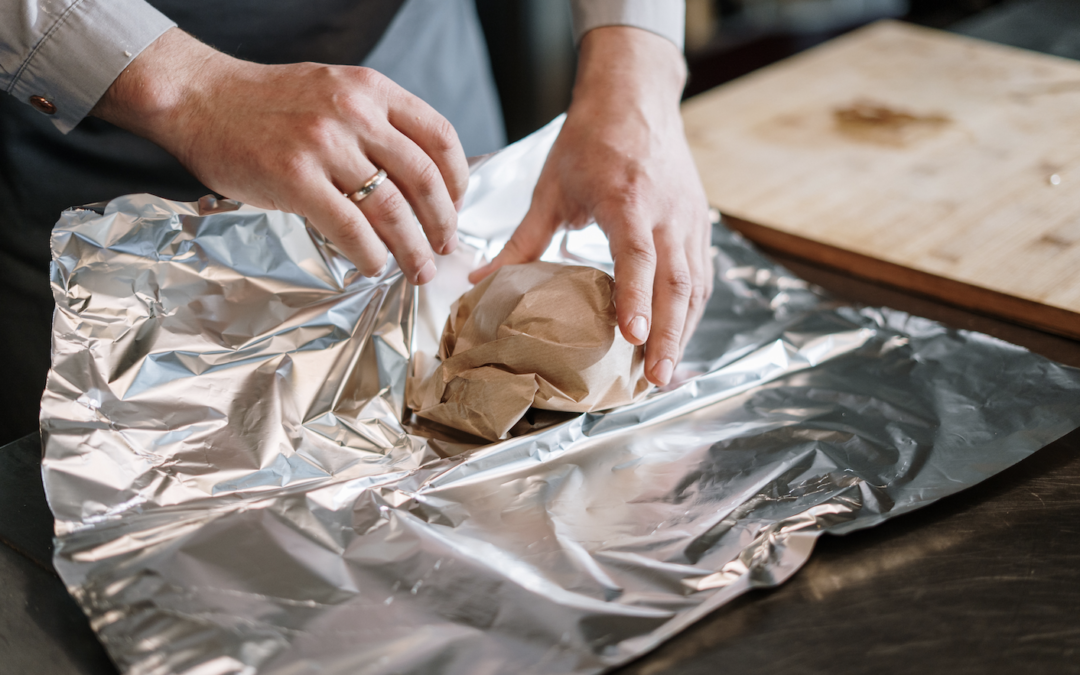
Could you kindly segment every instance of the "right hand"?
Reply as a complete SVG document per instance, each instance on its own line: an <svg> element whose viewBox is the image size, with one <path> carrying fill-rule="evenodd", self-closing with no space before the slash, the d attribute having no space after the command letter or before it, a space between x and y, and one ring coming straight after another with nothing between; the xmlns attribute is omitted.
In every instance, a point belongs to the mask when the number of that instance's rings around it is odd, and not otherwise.
<svg viewBox="0 0 1080 675"><path fill-rule="evenodd" d="M462 199L469 177L464 151L451 124L428 105L370 68L313 64L263 65L239 60L216 51L175 28L166 32L126 68L91 113L154 141L178 158L204 185L218 193L254 206L294 213L304 217L343 252L365 276L373 276L385 267L388 247L406 276L415 283L424 284L435 276L433 253L448 254L457 246L455 205ZM358 205L343 195L358 189L381 168L389 178ZM410 206L424 230L415 227Z"/></svg>

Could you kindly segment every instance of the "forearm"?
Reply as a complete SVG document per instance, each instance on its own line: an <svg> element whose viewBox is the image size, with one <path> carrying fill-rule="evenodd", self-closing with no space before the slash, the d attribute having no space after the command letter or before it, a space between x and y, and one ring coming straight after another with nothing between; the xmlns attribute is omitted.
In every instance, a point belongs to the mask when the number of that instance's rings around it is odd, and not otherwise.
<svg viewBox="0 0 1080 675"><path fill-rule="evenodd" d="M184 154L183 132L189 132L198 126L196 111L201 107L199 101L205 98L213 84L234 59L211 48L177 28L171 28L150 45L121 73L94 107L91 114L153 141L179 156Z"/></svg>
<svg viewBox="0 0 1080 675"><path fill-rule="evenodd" d="M678 113L678 107L687 76L686 64L681 53L675 45L663 37L642 29L620 26L606 26L590 31L581 40L577 74L573 94L573 105L610 107L628 105L643 112Z"/></svg>

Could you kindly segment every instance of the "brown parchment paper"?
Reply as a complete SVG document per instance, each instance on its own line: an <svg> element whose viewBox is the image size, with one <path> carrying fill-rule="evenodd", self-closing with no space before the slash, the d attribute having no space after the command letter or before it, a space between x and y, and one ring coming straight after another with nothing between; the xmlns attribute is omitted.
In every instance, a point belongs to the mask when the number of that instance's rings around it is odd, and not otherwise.
<svg viewBox="0 0 1080 675"><path fill-rule="evenodd" d="M643 372L643 348L628 343L619 332L612 295L614 280L600 269L544 262L505 266L462 295L452 306L437 353L441 362L429 376L423 376L430 368L423 358L415 359L407 393L410 406L419 417L490 440L506 438L509 431L530 407L556 411L585 412L602 410L633 402L650 388Z"/></svg>

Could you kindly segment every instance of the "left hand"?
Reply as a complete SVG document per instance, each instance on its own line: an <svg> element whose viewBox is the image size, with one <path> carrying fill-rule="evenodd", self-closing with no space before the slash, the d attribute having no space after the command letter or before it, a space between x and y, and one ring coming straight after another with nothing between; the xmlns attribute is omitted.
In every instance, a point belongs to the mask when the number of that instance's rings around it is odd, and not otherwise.
<svg viewBox="0 0 1080 675"><path fill-rule="evenodd" d="M685 80L685 65L677 47L664 38L633 27L604 27L588 32L581 43L578 77L567 119L545 163L528 212L510 240L493 261L469 275L474 284L502 266L539 259L560 227L583 227L594 219L608 237L615 268L615 301L620 331L631 344L645 344L645 374L654 385L667 384L687 342L699 322L712 289L708 204L683 131L678 103Z"/></svg>

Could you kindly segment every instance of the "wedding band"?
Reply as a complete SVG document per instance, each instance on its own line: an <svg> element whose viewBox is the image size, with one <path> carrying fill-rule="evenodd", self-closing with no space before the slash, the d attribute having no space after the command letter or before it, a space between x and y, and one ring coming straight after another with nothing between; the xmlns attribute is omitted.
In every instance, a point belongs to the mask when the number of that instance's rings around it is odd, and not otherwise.
<svg viewBox="0 0 1080 675"><path fill-rule="evenodd" d="M358 203L364 199L377 189L385 180L387 176L385 170L380 169L374 176L367 181L356 191L346 196L352 201Z"/></svg>

